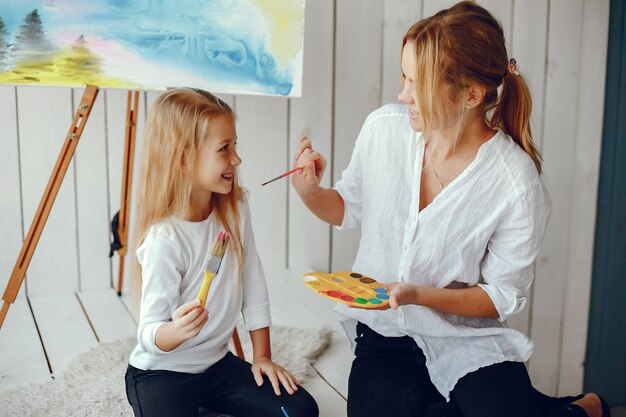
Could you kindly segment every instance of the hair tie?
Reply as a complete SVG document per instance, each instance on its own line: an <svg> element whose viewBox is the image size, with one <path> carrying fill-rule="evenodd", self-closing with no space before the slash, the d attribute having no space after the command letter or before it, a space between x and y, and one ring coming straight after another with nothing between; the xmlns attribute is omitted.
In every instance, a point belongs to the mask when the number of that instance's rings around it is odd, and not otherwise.
<svg viewBox="0 0 626 417"><path fill-rule="evenodd" d="M504 74L503 77L507 75L507 73L510 73L515 75L518 76L520 75L519 71L519 67L517 62L515 58L511 58L508 65L507 70Z"/></svg>

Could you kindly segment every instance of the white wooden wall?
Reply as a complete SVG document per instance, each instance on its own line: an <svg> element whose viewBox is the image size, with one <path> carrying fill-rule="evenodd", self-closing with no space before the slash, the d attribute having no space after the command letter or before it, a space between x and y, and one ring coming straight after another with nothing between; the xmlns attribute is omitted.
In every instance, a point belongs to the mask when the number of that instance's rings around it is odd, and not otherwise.
<svg viewBox="0 0 626 417"><path fill-rule="evenodd" d="M531 302L525 312L511 320L511 325L530 334L537 347L529 365L534 384L548 394L569 394L581 391L584 365L603 107L609 0L482 0L504 25L510 55L516 58L531 87L534 99L533 132L545 158L545 172L553 203L553 212L540 258ZM242 181L250 191L257 245L266 268L277 269L302 266L323 270L349 269L356 251L358 232L337 232L310 215L285 180L261 188L259 183L289 169L298 137L305 132L330 162L323 186L331 186L348 164L355 138L367 114L384 103L394 101L398 90L400 40L411 23L455 2L446 0L308 0L306 9L303 98L290 99L249 96L224 96L237 111ZM108 287L117 280L118 262L109 260L109 220L119 207L126 100L125 90L101 91L30 266L20 297L55 295ZM4 289L64 139L82 89L0 86L0 290ZM159 92L141 93L137 150L140 146L146 110Z"/></svg>

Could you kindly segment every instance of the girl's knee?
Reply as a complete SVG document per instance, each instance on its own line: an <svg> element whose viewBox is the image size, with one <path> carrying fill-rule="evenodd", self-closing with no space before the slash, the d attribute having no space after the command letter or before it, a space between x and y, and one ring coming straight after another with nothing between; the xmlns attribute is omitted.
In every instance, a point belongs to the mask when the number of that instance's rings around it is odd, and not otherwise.
<svg viewBox="0 0 626 417"><path fill-rule="evenodd" d="M299 390L289 398L289 401L285 401L286 405L283 406L290 417L292 416L303 417L319 417L319 410L316 400L304 389L299 387ZM284 417L284 414L280 416Z"/></svg>

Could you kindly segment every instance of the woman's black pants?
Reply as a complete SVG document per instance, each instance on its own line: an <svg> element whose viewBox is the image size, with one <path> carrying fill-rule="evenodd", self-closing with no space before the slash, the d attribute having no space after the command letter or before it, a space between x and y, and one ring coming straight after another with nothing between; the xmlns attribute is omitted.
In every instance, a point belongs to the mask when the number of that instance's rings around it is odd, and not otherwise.
<svg viewBox="0 0 626 417"><path fill-rule="evenodd" d="M582 396L554 398L543 395L533 388L524 364L520 362L504 362L485 367L469 374L460 379L451 394L451 401L447 403L430 380L423 353L411 337L385 337L375 332L362 323L358 323L355 356L349 378L348 417L588 417L583 409L570 403Z"/></svg>

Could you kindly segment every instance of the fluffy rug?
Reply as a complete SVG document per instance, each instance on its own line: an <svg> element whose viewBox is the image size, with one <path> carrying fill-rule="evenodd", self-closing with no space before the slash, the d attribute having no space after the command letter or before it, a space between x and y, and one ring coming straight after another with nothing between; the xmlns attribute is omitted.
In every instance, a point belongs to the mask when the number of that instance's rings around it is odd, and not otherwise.
<svg viewBox="0 0 626 417"><path fill-rule="evenodd" d="M126 399L124 384L124 375L129 355L136 342L133 337L114 342L101 344L88 352L78 355L55 379L43 384L33 385L0 393L0 415L28 417L111 417L115 416L132 417L133 413ZM328 347L331 337L331 331L327 329L304 329L272 326L271 333L273 360L288 369L302 382L314 372L311 365L320 354ZM241 342L247 359L252 358L250 341L246 332L240 331Z"/></svg>

